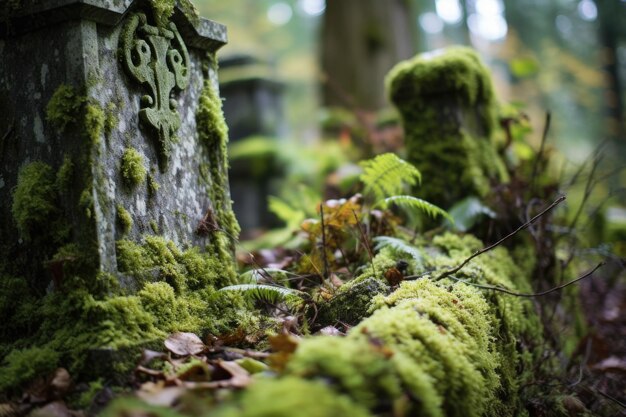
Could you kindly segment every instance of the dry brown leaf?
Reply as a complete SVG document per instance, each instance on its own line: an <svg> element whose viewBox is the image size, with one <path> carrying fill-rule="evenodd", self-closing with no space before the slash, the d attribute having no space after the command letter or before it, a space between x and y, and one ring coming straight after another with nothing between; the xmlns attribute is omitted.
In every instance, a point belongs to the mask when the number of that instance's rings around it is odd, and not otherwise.
<svg viewBox="0 0 626 417"><path fill-rule="evenodd" d="M159 381L155 383L151 382L144 383L136 393L137 397L138 397L149 404L159 406L169 407L175 404L176 400L185 393L185 388L178 386L165 386L165 381Z"/></svg>
<svg viewBox="0 0 626 417"><path fill-rule="evenodd" d="M31 417L73 417L73 413L69 410L66 404L62 401L55 401L50 403L49 403L43 407L35 410L28 415Z"/></svg>
<svg viewBox="0 0 626 417"><path fill-rule="evenodd" d="M165 340L164 344L167 349L173 353L180 356L196 355L203 352L207 347L198 336L192 333L182 332L178 332L171 335Z"/></svg>

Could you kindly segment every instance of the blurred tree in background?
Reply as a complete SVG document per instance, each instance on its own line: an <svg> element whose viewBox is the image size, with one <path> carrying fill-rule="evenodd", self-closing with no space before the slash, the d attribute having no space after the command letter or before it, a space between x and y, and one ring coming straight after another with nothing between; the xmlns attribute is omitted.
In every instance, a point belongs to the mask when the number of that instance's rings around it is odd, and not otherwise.
<svg viewBox="0 0 626 417"><path fill-rule="evenodd" d="M383 106L382 89L384 75L388 66L414 52L430 50L452 44L469 44L479 50L494 72L500 100L524 103L536 132L540 132L545 110L553 112L553 125L550 136L570 160L581 162L602 141L610 142L615 160L626 151L624 127L626 66L626 0L384 0L232 0L228 2L196 0L201 13L228 25L231 42L221 51L222 55L243 51L251 51L274 60L278 73L288 84L287 115L292 137L307 141L320 136L316 133L320 104L379 110Z"/></svg>
<svg viewBox="0 0 626 417"><path fill-rule="evenodd" d="M379 110L387 105L384 88L382 81L387 73L397 62L411 57L417 52L413 5L410 0L391 0L382 2L378 0L345 0L341 1L329 1L324 14L320 40L322 77L322 103L326 106L350 106L358 109Z"/></svg>

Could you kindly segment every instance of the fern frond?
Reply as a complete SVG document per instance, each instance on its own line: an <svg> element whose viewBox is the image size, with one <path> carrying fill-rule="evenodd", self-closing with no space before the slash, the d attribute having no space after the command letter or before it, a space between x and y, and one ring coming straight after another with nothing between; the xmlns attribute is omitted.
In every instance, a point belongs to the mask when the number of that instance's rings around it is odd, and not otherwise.
<svg viewBox="0 0 626 417"><path fill-rule="evenodd" d="M270 268L266 267L261 269L253 269L245 272L240 275L240 282L247 283L257 283L264 279L274 279L278 281L285 280L287 275L292 274L288 271L276 268Z"/></svg>
<svg viewBox="0 0 626 417"><path fill-rule="evenodd" d="M483 215L493 219L497 217L496 213L484 204L481 200L474 196L470 196L455 204L449 211L450 216L454 219L454 225L448 223L448 226L458 231L465 232L472 228L480 219Z"/></svg>
<svg viewBox="0 0 626 417"><path fill-rule="evenodd" d="M413 186L421 182L421 174L417 168L392 153L386 153L376 156L375 158L359 163L364 170L360 177L364 185L366 194L371 193L377 202L387 197L397 195L402 193L407 185Z"/></svg>
<svg viewBox="0 0 626 417"><path fill-rule="evenodd" d="M411 245L407 242L401 239L396 238L387 236L378 236L373 238L373 240L376 244L374 249L378 251L386 247L390 247L393 251L408 254L415 262L418 266L422 266L422 254L419 249Z"/></svg>
<svg viewBox="0 0 626 417"><path fill-rule="evenodd" d="M295 298L303 298L307 294L300 291L284 287L260 284L240 284L221 288L219 291L233 291L238 292L248 299L254 301L261 301L270 304L275 305L282 302L287 302L291 301Z"/></svg>
<svg viewBox="0 0 626 417"><path fill-rule="evenodd" d="M289 203L275 196L268 196L268 209L287 225L288 228L294 229L298 228L306 216L303 211L291 206Z"/></svg>
<svg viewBox="0 0 626 417"><path fill-rule="evenodd" d="M384 200L384 205L394 204L397 206L406 210L419 210L434 218L440 215L452 222L454 222L454 220L446 211L435 205L419 198L407 195L398 195L396 196L389 197Z"/></svg>

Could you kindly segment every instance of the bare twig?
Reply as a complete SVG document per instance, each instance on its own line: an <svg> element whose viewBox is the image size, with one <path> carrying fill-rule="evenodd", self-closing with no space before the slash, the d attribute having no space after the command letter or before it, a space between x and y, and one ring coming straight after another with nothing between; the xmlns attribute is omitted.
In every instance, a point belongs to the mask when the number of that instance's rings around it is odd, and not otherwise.
<svg viewBox="0 0 626 417"><path fill-rule="evenodd" d="M526 297L530 298L543 296L562 289L568 286L578 282L590 276L598 269L606 264L605 262L601 262L592 269L592 270L577 278L564 284L558 286L542 292L534 293L521 293L509 290L509 289L502 287L487 285L480 284L465 280L453 277L448 277L455 281L460 282L479 288L483 289L492 290L515 296L522 297Z"/></svg>
<svg viewBox="0 0 626 417"><path fill-rule="evenodd" d="M326 237L324 217L323 204L320 204L319 208L320 208L321 223L322 233L322 249L323 269L324 267L323 274L323 280L327 280L329 276L329 268L326 250Z"/></svg>
<svg viewBox="0 0 626 417"><path fill-rule="evenodd" d="M434 279L436 281L449 276L459 271L473 259L495 248L519 232L527 228L540 218L564 201L566 197L562 195L545 209L528 221L520 226L515 230L495 243L484 248L476 252L467 258L461 263L455 267L442 273Z"/></svg>
<svg viewBox="0 0 626 417"><path fill-rule="evenodd" d="M357 226L358 229L369 257L373 272L376 277L377 273L374 263L373 258L374 260L374 255L368 240L363 231L361 222L355 210L352 210L354 216L356 220Z"/></svg>
<svg viewBox="0 0 626 417"><path fill-rule="evenodd" d="M548 111L546 114L545 122L539 151L534 160L532 173L531 178L531 190L535 190L536 179L537 174L538 176L538 170L541 159L542 159L545 148L545 144L547 139L547 135L550 127L551 117L551 113Z"/></svg>

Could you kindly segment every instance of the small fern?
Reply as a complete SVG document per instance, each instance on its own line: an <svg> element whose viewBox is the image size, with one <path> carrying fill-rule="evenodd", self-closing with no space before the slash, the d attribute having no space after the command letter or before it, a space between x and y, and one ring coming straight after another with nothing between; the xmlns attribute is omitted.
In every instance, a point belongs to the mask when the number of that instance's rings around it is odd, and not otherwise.
<svg viewBox="0 0 626 417"><path fill-rule="evenodd" d="M445 226L461 232L465 232L472 228L483 216L485 216L493 219L497 217L496 213L488 207L479 199L476 197L472 196L464 199L454 205L449 211L450 216L454 219L454 223L450 222Z"/></svg>
<svg viewBox="0 0 626 417"><path fill-rule="evenodd" d="M298 228L306 216L305 212L297 208L293 207L287 202L275 196L268 196L268 209L287 225L288 228L293 229Z"/></svg>
<svg viewBox="0 0 626 417"><path fill-rule="evenodd" d="M376 243L375 250L379 251L386 247L388 247L396 252L407 254L412 258L418 267L422 267L422 260L423 258L420 250L401 239L396 238L387 236L377 236L372 240Z"/></svg>
<svg viewBox="0 0 626 417"><path fill-rule="evenodd" d="M275 268L269 268L267 267L262 269L254 269L247 271L240 275L240 282L245 283L252 283L250 284L258 283L261 281L269 279L278 282L286 281L287 275L292 274L292 273L281 269Z"/></svg>
<svg viewBox="0 0 626 417"><path fill-rule="evenodd" d="M446 211L435 205L419 198L407 195L397 195L395 196L389 197L383 200L382 206L386 207L389 205L393 204L403 209L411 211L416 210L421 211L434 218L441 216L453 223L454 220Z"/></svg>
<svg viewBox="0 0 626 417"><path fill-rule="evenodd" d="M413 186L421 183L421 174L417 168L392 153L385 153L374 158L360 163L363 170L360 179L363 183L365 187L365 193L370 194L374 197L375 201L380 201L388 197L402 194L407 186Z"/></svg>
<svg viewBox="0 0 626 417"><path fill-rule="evenodd" d="M284 302L291 304L295 301L299 301L307 295L306 293L296 290L284 287L260 284L240 284L221 288L219 291L233 291L241 293L243 296L252 301L259 301L274 305Z"/></svg>

